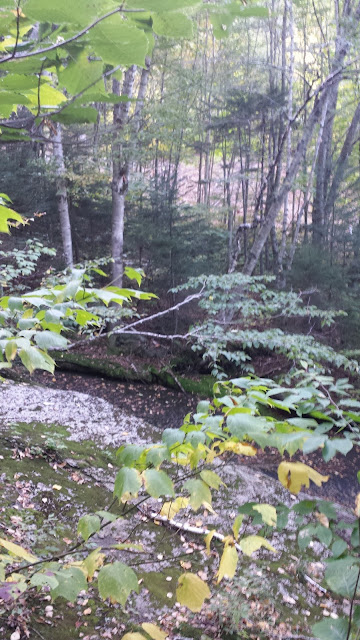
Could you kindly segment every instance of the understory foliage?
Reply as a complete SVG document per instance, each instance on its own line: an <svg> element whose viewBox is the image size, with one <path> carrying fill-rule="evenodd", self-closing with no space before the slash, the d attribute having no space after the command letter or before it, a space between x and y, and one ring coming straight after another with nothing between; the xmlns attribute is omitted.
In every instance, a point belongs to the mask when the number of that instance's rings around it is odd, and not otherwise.
<svg viewBox="0 0 360 640"><path fill-rule="evenodd" d="M337 454L345 455L360 442L360 402L353 397L354 389L347 379L335 380L314 370L298 371L299 382L296 386L284 387L269 379L241 378L215 383L213 400L200 402L194 415L188 414L180 428L165 428L160 442L139 445L133 444L121 446L116 455L118 467L114 487L114 499L121 506L120 515L111 509L83 514L78 523L78 542L64 553L41 557L5 538L0 538L0 597L11 608L19 595L49 589L54 600L61 597L72 602L88 585L97 586L100 597L125 606L130 594L140 590L137 574L132 568L148 560L135 529L125 542L104 549L97 533L116 521L129 517L139 509L147 518L166 523L191 535L192 529L186 523L190 513L202 510L203 529L195 531L203 536L208 555L215 542L220 545L220 559L213 577L213 583L234 579L242 555L251 556L261 549L270 554L278 553L272 541L272 533L279 529L286 535L287 520L296 515L299 551L304 551L311 541L318 539L328 550L324 582L331 591L354 602L360 573L359 546L359 498L353 521L339 523L335 505L317 500L305 500L292 506L247 503L240 506L230 531L217 531L206 524L206 515L211 516L215 503L224 499L221 471L223 464L233 457L256 456L259 450L270 446L290 455L278 467L278 480L293 494L298 494L302 487L309 488L311 481L320 486L329 479L304 463L291 461L291 456L301 450L305 455L318 449L327 463ZM200 611L205 601L211 598L213 589L198 575L185 570L179 577L176 592L177 601L194 612ZM349 618L325 619L313 626L313 635L322 640L344 640L357 636L360 609L356 606ZM153 638L158 638L159 628L143 625L143 630ZM125 639L148 637L147 635L127 633ZM122 553L121 560L112 560L116 551ZM350 529L350 540L343 532ZM129 561L122 561L124 551Z"/></svg>
<svg viewBox="0 0 360 640"><path fill-rule="evenodd" d="M280 291L275 287L275 276L249 276L237 273L220 276L199 276L176 288L173 292L179 292L191 289L200 289L202 293L198 306L206 312L205 319L189 329L189 335L195 342L194 349L202 352L205 360L209 361L213 374L217 377L227 377L222 370L227 362L248 371L254 371L251 362L251 354L257 351L273 351L284 355L295 365L301 364L309 365L327 363L337 367L343 367L353 370L357 369L357 363L338 353L333 349L310 335L316 324L321 328L330 326L338 316L343 316L345 312L320 309L306 301L306 292ZM285 320L290 327L294 321L302 321L303 332L300 323L298 333L283 330L277 325Z"/></svg>

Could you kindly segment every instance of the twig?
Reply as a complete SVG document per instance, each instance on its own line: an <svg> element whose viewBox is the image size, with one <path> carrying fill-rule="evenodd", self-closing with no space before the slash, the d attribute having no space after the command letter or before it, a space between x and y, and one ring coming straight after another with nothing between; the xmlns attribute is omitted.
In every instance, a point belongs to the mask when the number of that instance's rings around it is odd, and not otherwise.
<svg viewBox="0 0 360 640"><path fill-rule="evenodd" d="M165 310L143 318L118 329L87 338L70 344L65 347L61 347L53 348L52 351L67 351L81 345L112 335L124 334L143 335L147 335L153 337L173 340L176 339L182 339L190 337L191 333L183 334L174 334L172 335L160 334L149 332L137 332L131 330L143 323L148 322L168 314L193 301L202 297L204 286L200 292L189 296L184 300Z"/></svg>
<svg viewBox="0 0 360 640"><path fill-rule="evenodd" d="M75 41L84 35L104 20L118 13L139 13L144 12L144 9L125 9L121 6L100 17L88 26L70 38L54 44L48 47L31 52L14 55L14 52L8 56L0 59L0 64L13 60L17 60L31 57L49 52Z"/></svg>

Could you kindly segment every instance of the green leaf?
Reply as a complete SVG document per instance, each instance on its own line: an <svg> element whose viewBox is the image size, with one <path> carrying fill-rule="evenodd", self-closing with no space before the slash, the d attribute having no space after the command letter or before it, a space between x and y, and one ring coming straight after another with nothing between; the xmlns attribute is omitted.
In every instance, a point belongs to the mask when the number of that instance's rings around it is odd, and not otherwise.
<svg viewBox="0 0 360 640"><path fill-rule="evenodd" d="M200 4L200 0L171 0L171 4L168 0L127 0L127 7L132 8L140 9L144 9L145 11L156 12L177 11L178 10L196 6Z"/></svg>
<svg viewBox="0 0 360 640"><path fill-rule="evenodd" d="M56 578L58 582L57 586L51 590L51 594L54 600L58 597L62 597L68 601L74 602L80 591L87 590L87 582L84 573L79 568L73 567L65 568L59 571L54 572Z"/></svg>
<svg viewBox="0 0 360 640"><path fill-rule="evenodd" d="M117 602L124 606L131 591L139 592L138 580L134 571L129 567L121 562L118 561L105 566L99 571L98 582L99 593L102 599L110 598L110 602Z"/></svg>
<svg viewBox="0 0 360 640"><path fill-rule="evenodd" d="M347 598L352 598L354 593L355 588L359 571L358 560L357 558L348 557L343 559L335 560L329 563L325 573L325 579L331 590L340 595Z"/></svg>
<svg viewBox="0 0 360 640"><path fill-rule="evenodd" d="M30 579L30 584L33 586L41 587L45 586L49 586L51 589L55 589L59 584L58 580L52 572L44 570L40 572L35 573Z"/></svg>
<svg viewBox="0 0 360 640"><path fill-rule="evenodd" d="M174 497L175 494L173 484L170 478L164 471L160 470L153 469L149 469L143 472L145 484L145 488L150 495L155 498L159 498L161 496L169 496Z"/></svg>
<svg viewBox="0 0 360 640"><path fill-rule="evenodd" d="M277 515L276 508L271 505L267 504L258 504L253 506L253 510L254 510L260 513L263 521L266 524L273 527L277 525Z"/></svg>
<svg viewBox="0 0 360 640"><path fill-rule="evenodd" d="M96 123L98 116L98 111L93 107L89 106L85 107L77 106L66 106L59 114L55 114L52 118L55 122L59 122L66 125L75 124L92 123Z"/></svg>
<svg viewBox="0 0 360 640"><path fill-rule="evenodd" d="M24 303L22 298L11 296L8 300L8 308L12 311L17 310L21 310L23 309L23 305Z"/></svg>
<svg viewBox="0 0 360 640"><path fill-rule="evenodd" d="M124 467L117 473L114 488L114 496L118 497L122 501L126 501L131 498L136 497L141 486L141 478L139 473L135 468Z"/></svg>
<svg viewBox="0 0 360 640"><path fill-rule="evenodd" d="M232 528L232 530L234 534L235 539L238 539L240 528L241 528L244 517L244 515L243 514L239 514L235 519Z"/></svg>
<svg viewBox="0 0 360 640"><path fill-rule="evenodd" d="M156 34L160 36L164 36L177 39L183 38L190 39L193 35L193 23L188 17L181 13L173 12L169 13L155 14L152 16L153 24L153 29Z"/></svg>
<svg viewBox="0 0 360 640"><path fill-rule="evenodd" d="M9 220L17 220L17 222L23 222L21 215L15 211L6 207L2 204L0 204L0 233L10 233L9 228Z"/></svg>
<svg viewBox="0 0 360 640"><path fill-rule="evenodd" d="M78 524L77 533L82 536L86 542L90 536L94 533L100 530L100 519L98 515L88 514L82 517L81 517Z"/></svg>
<svg viewBox="0 0 360 640"><path fill-rule="evenodd" d="M311 627L314 634L317 639L322 640L346 640L347 636L348 626L348 620L341 618L336 619L328 618L317 623Z"/></svg>
<svg viewBox="0 0 360 640"><path fill-rule="evenodd" d="M348 546L345 540L339 539L334 541L331 547L331 550L334 558L338 558L346 551Z"/></svg>
<svg viewBox="0 0 360 640"><path fill-rule="evenodd" d="M244 554L250 556L262 547L264 547L271 551L276 552L276 549L264 538L260 536L255 535L251 535L241 539L240 544L239 542L240 547Z"/></svg>
<svg viewBox="0 0 360 640"><path fill-rule="evenodd" d="M85 90L87 88L92 84L91 91L96 90L97 87L93 84L101 79L103 72L103 62L99 61L91 61L89 60L87 51L82 50L80 54L68 64L66 68L58 73L59 84L74 96ZM99 82L99 88L103 89L103 84Z"/></svg>
<svg viewBox="0 0 360 640"><path fill-rule="evenodd" d="M46 354L40 351L38 348L30 346L23 349L18 353L23 364L28 370L31 374L35 369L40 369L53 373L55 366L55 362Z"/></svg>
<svg viewBox="0 0 360 640"><path fill-rule="evenodd" d="M148 48L148 41L144 32L134 27L125 24L121 14L117 14L94 27L89 34L89 39L97 55L101 56L104 62L116 66L120 65L127 67L134 65L144 66Z"/></svg>
<svg viewBox="0 0 360 640"><path fill-rule="evenodd" d="M126 277L137 282L138 286L140 286L143 278L144 277L144 273L142 269L139 269L139 270L126 266L124 270Z"/></svg>
<svg viewBox="0 0 360 640"><path fill-rule="evenodd" d="M331 460L336 454L338 452L345 455L352 449L353 445L352 441L347 438L336 438L332 439L328 439L325 443L322 454L325 461L327 462Z"/></svg>
<svg viewBox="0 0 360 640"><path fill-rule="evenodd" d="M209 486L214 489L218 490L220 486L224 484L220 477L214 472L210 470L203 470L200 474L201 479Z"/></svg>
<svg viewBox="0 0 360 640"><path fill-rule="evenodd" d="M212 498L210 490L206 483L199 479L190 479L184 484L183 488L190 493L190 504L196 512L203 504L206 506L211 504Z"/></svg>
<svg viewBox="0 0 360 640"><path fill-rule="evenodd" d="M225 543L224 550L220 562L219 569L217 575L217 584L225 577L232 579L235 575L238 559L238 555L235 546L228 543Z"/></svg>
<svg viewBox="0 0 360 640"><path fill-rule="evenodd" d="M22 9L27 17L36 21L60 24L67 23L73 25L86 26L90 24L95 18L99 17L99 3L95 0L77 0L75 4L72 0L63 0L60 2L49 2L46 0L28 0L26 4ZM105 14L109 8L115 6L106 0L102 0L101 9L101 13Z"/></svg>
<svg viewBox="0 0 360 640"><path fill-rule="evenodd" d="M65 348L69 342L66 338L59 334L51 331L46 330L41 332L37 332L34 337L35 342L41 349L46 350L57 348Z"/></svg>
<svg viewBox="0 0 360 640"><path fill-rule="evenodd" d="M202 401L198 403L196 411L197 414L208 414L211 406L211 403L208 401Z"/></svg>
<svg viewBox="0 0 360 640"><path fill-rule="evenodd" d="M166 444L168 448L170 448L177 444L182 444L185 438L185 433L179 429L168 428L163 431L162 437L162 441Z"/></svg>
<svg viewBox="0 0 360 640"><path fill-rule="evenodd" d="M211 598L211 593L207 584L197 575L189 573L185 573L179 577L176 593L177 600L181 605L185 606L194 612L199 612L201 609L205 600Z"/></svg>

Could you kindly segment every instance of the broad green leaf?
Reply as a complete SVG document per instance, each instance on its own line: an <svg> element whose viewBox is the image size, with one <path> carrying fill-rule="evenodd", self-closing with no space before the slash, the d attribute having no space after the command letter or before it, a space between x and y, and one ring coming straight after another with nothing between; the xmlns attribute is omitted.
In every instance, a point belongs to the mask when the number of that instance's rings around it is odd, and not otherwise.
<svg viewBox="0 0 360 640"><path fill-rule="evenodd" d="M163 631L157 626L155 624L149 623L142 623L142 625L141 625L145 632L149 634L153 640L164 640L168 637L168 633Z"/></svg>
<svg viewBox="0 0 360 640"><path fill-rule="evenodd" d="M9 220L15 220L18 222L24 222L20 214L7 207L4 207L4 205L0 204L0 233L10 233L9 228Z"/></svg>
<svg viewBox="0 0 360 640"><path fill-rule="evenodd" d="M208 414L211 406L211 403L208 401L202 401L198 403L196 411L197 414Z"/></svg>
<svg viewBox="0 0 360 640"><path fill-rule="evenodd" d="M170 448L177 444L181 444L184 441L185 437L185 433L179 429L168 428L163 431L162 438L163 442L167 445L168 448Z"/></svg>
<svg viewBox="0 0 360 640"><path fill-rule="evenodd" d="M224 484L220 477L214 472L210 470L203 470L200 474L201 479L208 485L212 488L216 489L217 490L219 489L220 485Z"/></svg>
<svg viewBox="0 0 360 640"><path fill-rule="evenodd" d="M116 453L117 461L119 465L132 466L136 462L137 462L143 452L147 448L140 445L134 445L124 445L120 447Z"/></svg>
<svg viewBox="0 0 360 640"><path fill-rule="evenodd" d="M298 462L294 463L286 462L281 462L278 468L278 478L285 488L289 489L289 491L295 494L299 493L302 486L309 488L311 479L317 486L321 486L322 482L326 482L329 478L329 476L323 476L305 464Z"/></svg>
<svg viewBox="0 0 360 640"><path fill-rule="evenodd" d="M156 14L152 15L153 29L157 35L178 39L183 38L190 39L193 35L193 23L188 17L181 13L174 12L168 13Z"/></svg>
<svg viewBox="0 0 360 640"><path fill-rule="evenodd" d="M127 0L127 6L130 8L143 9L146 11L154 12L158 12L175 11L199 5L201 0L171 0L171 4L168 0Z"/></svg>
<svg viewBox="0 0 360 640"><path fill-rule="evenodd" d="M325 578L326 582L332 591L344 597L351 599L353 596L359 572L358 558L346 557L343 559L335 560L329 563L325 573Z"/></svg>
<svg viewBox="0 0 360 640"><path fill-rule="evenodd" d="M46 0L28 0L22 9L26 16L35 21L46 22L58 24L67 23L73 25L86 26L90 24L95 18L99 17L99 3L95 0L76 0L76 4L71 0L61 0L61 2L50 2ZM101 7L101 13L104 14L111 8L115 6L107 0L102 0Z"/></svg>
<svg viewBox="0 0 360 640"><path fill-rule="evenodd" d="M153 467L158 468L164 460L170 461L170 454L168 449L165 445L161 445L157 446L154 445L146 454L146 464Z"/></svg>
<svg viewBox="0 0 360 640"><path fill-rule="evenodd" d="M85 541L87 541L89 537L100 529L100 520L99 516L95 515L88 514L80 518L77 529L77 533L82 536Z"/></svg>
<svg viewBox="0 0 360 640"><path fill-rule="evenodd" d="M134 571L129 567L121 562L117 561L101 568L98 578L98 586L100 595L103 600L110 598L110 602L117 602L124 606L131 591L138 593L139 589L138 580Z"/></svg>
<svg viewBox="0 0 360 640"><path fill-rule="evenodd" d="M331 550L334 558L338 558L347 550L348 546L345 540L339 539L334 541L331 547Z"/></svg>
<svg viewBox="0 0 360 640"><path fill-rule="evenodd" d="M212 498L210 490L207 484L201 480L197 479L190 479L184 484L183 488L190 493L190 504L196 512L203 504L207 505L211 505Z"/></svg>
<svg viewBox="0 0 360 640"><path fill-rule="evenodd" d="M9 340L6 345L5 349L5 353L6 359L10 362L15 359L17 352L17 345L15 340Z"/></svg>
<svg viewBox="0 0 360 640"><path fill-rule="evenodd" d="M125 502L131 498L137 497L138 492L141 486L141 479L140 474L137 470L128 467L124 467L117 473L114 488L114 495L119 498L122 502Z"/></svg>
<svg viewBox="0 0 360 640"><path fill-rule="evenodd" d="M142 269L135 269L131 267L127 266L126 266L124 270L126 277L137 282L138 286L140 286L143 278L145 274L144 273Z"/></svg>
<svg viewBox="0 0 360 640"><path fill-rule="evenodd" d="M237 551L234 545L227 542L225 544L223 553L220 562L219 569L217 573L217 584L225 577L231 579L234 577L236 570L238 560L238 556Z"/></svg>
<svg viewBox="0 0 360 640"><path fill-rule="evenodd" d="M63 71L60 71L58 75L60 86L64 87L73 96L78 94L101 79L103 72L103 63L100 61L89 61L88 54L85 50L82 50L79 56L72 60ZM93 86L91 90L95 90Z"/></svg>
<svg viewBox="0 0 360 640"><path fill-rule="evenodd" d="M21 310L23 309L23 305L24 303L22 298L12 296L8 298L8 308L13 311L16 310Z"/></svg>
<svg viewBox="0 0 360 640"><path fill-rule="evenodd" d="M311 627L312 631L316 638L320 640L346 640L347 636L348 626L348 620L343 618L334 619L330 618L327 618L315 624Z"/></svg>
<svg viewBox="0 0 360 640"><path fill-rule="evenodd" d="M324 446L322 453L323 457L326 462L330 461L336 454L338 452L346 456L352 448L353 444L351 440L347 438L334 438L332 439L327 439Z"/></svg>
<svg viewBox="0 0 360 640"><path fill-rule="evenodd" d="M241 528L244 516L243 514L239 514L235 519L232 528L232 530L234 534L235 539L238 539L240 528Z"/></svg>
<svg viewBox="0 0 360 640"><path fill-rule="evenodd" d="M207 584L197 575L189 573L185 573L179 577L176 593L177 600L181 605L185 606L194 612L199 612L201 609L205 600L211 598L211 593Z"/></svg>
<svg viewBox="0 0 360 640"><path fill-rule="evenodd" d="M35 556L22 547L5 539L0 538L0 546L6 549L13 555L24 560L29 563L32 563L37 561L40 559Z"/></svg>
<svg viewBox="0 0 360 640"><path fill-rule="evenodd" d="M71 105L62 110L59 114L55 114L52 119L56 122L59 122L66 125L92 123L96 123L98 116L98 111L93 107L89 106L83 107L74 105L74 106Z"/></svg>
<svg viewBox="0 0 360 640"><path fill-rule="evenodd" d="M132 26L125 24L123 19L119 13L100 23L89 32L89 37L91 45L104 62L116 66L121 65L125 67L133 65L145 66L145 57L148 51L148 41L144 32Z"/></svg>
<svg viewBox="0 0 360 640"><path fill-rule="evenodd" d="M30 584L33 586L41 587L45 586L49 586L51 589L55 589L59 583L57 579L54 574L50 571L43 570L32 575L30 579Z"/></svg>
<svg viewBox="0 0 360 640"><path fill-rule="evenodd" d="M68 340L60 334L50 331L46 330L41 332L37 332L34 337L35 342L41 349L45 350L49 350L55 348L64 348L68 345Z"/></svg>
<svg viewBox="0 0 360 640"><path fill-rule="evenodd" d="M55 366L55 362L46 354L42 352L38 349L34 347L30 346L23 349L18 353L23 364L28 370L31 374L35 369L41 369L53 373Z"/></svg>
<svg viewBox="0 0 360 640"><path fill-rule="evenodd" d="M68 567L55 572L54 573L58 583L56 587L51 589L51 594L54 600L58 597L62 597L68 601L74 602L80 591L87 590L87 583L83 571L76 567Z"/></svg>
<svg viewBox="0 0 360 640"><path fill-rule="evenodd" d="M154 498L158 498L162 496L174 496L174 489L173 484L170 478L164 471L153 469L149 469L143 472L145 488L149 494Z"/></svg>
<svg viewBox="0 0 360 640"><path fill-rule="evenodd" d="M242 538L239 544L241 549L245 555L251 556L251 555L262 547L263 547L271 551L276 552L276 550L266 539L261 536L251 535L244 538Z"/></svg>
<svg viewBox="0 0 360 640"><path fill-rule="evenodd" d="M274 506L267 504L258 504L253 506L253 510L254 510L260 513L263 521L266 524L273 527L277 525L277 514L276 509Z"/></svg>

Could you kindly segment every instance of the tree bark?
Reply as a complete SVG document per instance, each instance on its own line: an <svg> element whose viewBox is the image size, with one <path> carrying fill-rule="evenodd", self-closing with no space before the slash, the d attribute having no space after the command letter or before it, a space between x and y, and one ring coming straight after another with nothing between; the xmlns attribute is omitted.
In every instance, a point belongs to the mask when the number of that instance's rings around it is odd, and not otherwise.
<svg viewBox="0 0 360 640"><path fill-rule="evenodd" d="M52 140L55 163L56 181L56 194L57 204L60 221L63 251L66 267L73 267L73 257L72 238L66 181L66 173L63 150L62 137L62 131L60 123L55 124L56 130Z"/></svg>
<svg viewBox="0 0 360 640"><path fill-rule="evenodd" d="M112 285L122 287L124 266L123 261L124 231L125 198L128 187L129 166L127 155L119 138L120 135L128 118L131 102L123 102L115 105L113 115L113 122L116 129L116 138L113 143L112 152L112 254L113 263L112 276ZM132 65L125 73L121 95L132 97L135 82L136 66ZM117 80L113 80L113 92L120 96L120 84Z"/></svg>

